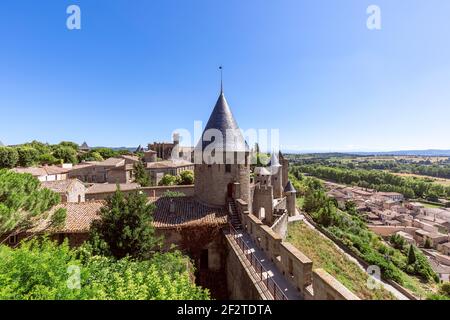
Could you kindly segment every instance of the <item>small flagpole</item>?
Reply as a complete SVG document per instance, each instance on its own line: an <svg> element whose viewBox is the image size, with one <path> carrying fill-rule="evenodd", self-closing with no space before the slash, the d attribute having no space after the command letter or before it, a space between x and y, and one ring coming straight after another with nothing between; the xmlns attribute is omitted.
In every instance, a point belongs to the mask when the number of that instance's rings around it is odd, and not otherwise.
<svg viewBox="0 0 450 320"><path fill-rule="evenodd" d="M219 67L221 78L221 93L223 93L223 68L221 64Z"/></svg>

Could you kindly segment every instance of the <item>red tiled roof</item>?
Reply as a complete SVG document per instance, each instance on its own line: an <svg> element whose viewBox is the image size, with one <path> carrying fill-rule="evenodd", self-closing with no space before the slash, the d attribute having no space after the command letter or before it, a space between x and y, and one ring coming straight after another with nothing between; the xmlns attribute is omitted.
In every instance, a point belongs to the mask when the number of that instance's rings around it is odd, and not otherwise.
<svg viewBox="0 0 450 320"><path fill-rule="evenodd" d="M99 193L112 192L116 191L117 185L118 184L110 183L106 183L102 184L94 184L90 187L87 189L86 194L94 194ZM128 183L126 184L119 184L119 187L121 191L126 191L138 189L141 187L138 183Z"/></svg>
<svg viewBox="0 0 450 320"><path fill-rule="evenodd" d="M21 167L13 168L12 170L18 173L28 173L36 177L37 176L44 176L49 175L62 174L66 173L70 170L69 169L63 168L56 166L43 166L39 167L26 167L28 168Z"/></svg>
<svg viewBox="0 0 450 320"><path fill-rule="evenodd" d="M41 182L41 187L46 188L58 193L63 193L69 191L69 190L72 185L73 184L77 182L77 181L82 184L82 182L77 179L67 179L67 180L47 181Z"/></svg>
<svg viewBox="0 0 450 320"><path fill-rule="evenodd" d="M154 224L156 228L165 229L199 225L223 225L227 223L227 212L225 208L211 207L198 202L193 197L163 197L155 201L156 208L154 212ZM170 212L170 203L174 202L174 212Z"/></svg>
<svg viewBox="0 0 450 320"><path fill-rule="evenodd" d="M78 203L66 203L60 204L51 209L49 213L48 218L43 220L33 228L28 231L32 233L37 233L47 231L54 233L84 233L89 231L91 223L95 220L99 218L99 212L101 208L106 203L103 201L88 201L90 202ZM47 229L50 223L49 218L57 210L61 208L66 209L67 213L64 225L56 229Z"/></svg>
<svg viewBox="0 0 450 320"><path fill-rule="evenodd" d="M151 162L146 164L146 167L149 169L172 168L175 168L187 166L191 166L195 165L192 162L184 160L163 160L165 161Z"/></svg>
<svg viewBox="0 0 450 320"><path fill-rule="evenodd" d="M210 207L200 203L191 197L163 197L154 202L156 206L153 216L155 229L167 229L188 227L195 226L221 226L227 224L228 218L226 208ZM66 203L60 204L51 209L47 218L42 220L34 227L27 231L31 233L48 232L53 233L84 233L88 232L93 221L100 218L99 213L101 208L105 205L105 201L89 201L82 203ZM56 228L48 228L50 222L49 218L58 208L64 208L67 212L66 219L63 226ZM175 205L175 209L173 213L170 212L170 204L172 200Z"/></svg>

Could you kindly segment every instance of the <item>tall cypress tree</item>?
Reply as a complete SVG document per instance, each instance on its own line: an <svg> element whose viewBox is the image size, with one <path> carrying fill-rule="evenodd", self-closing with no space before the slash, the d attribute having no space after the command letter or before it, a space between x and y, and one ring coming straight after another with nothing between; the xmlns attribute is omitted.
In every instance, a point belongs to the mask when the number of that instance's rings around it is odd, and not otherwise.
<svg viewBox="0 0 450 320"><path fill-rule="evenodd" d="M155 208L154 204L148 203L146 195L136 192L134 192L126 196L118 188L112 197L108 199L106 204L101 210L100 214L101 218L93 223L91 230L90 241L96 253L107 254L111 255L119 259L128 256L140 259L146 259L152 256L153 251L158 248L161 242L159 238L155 235L155 230L153 224L153 212Z"/></svg>
<svg viewBox="0 0 450 320"><path fill-rule="evenodd" d="M408 264L411 265L415 263L416 261L416 257L415 253L414 246L411 244L409 248L408 255Z"/></svg>

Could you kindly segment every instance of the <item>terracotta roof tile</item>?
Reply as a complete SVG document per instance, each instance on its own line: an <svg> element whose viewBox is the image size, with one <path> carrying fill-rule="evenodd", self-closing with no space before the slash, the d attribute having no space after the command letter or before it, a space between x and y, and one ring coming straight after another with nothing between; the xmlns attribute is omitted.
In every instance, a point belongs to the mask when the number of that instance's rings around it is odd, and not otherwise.
<svg viewBox="0 0 450 320"><path fill-rule="evenodd" d="M64 225L56 229L49 229L48 232L59 233L84 233L89 231L91 223L95 220L99 218L98 214L101 207L106 203L103 201L88 201L90 202L78 203L66 203L60 204L51 209L48 216L49 218L58 209L63 208L67 210L67 216ZM28 231L32 233L37 233L45 231L49 224L49 220L48 218L43 220L33 228Z"/></svg>
<svg viewBox="0 0 450 320"><path fill-rule="evenodd" d="M154 213L154 223L156 228L164 229L200 225L223 225L227 223L228 219L225 208L215 207L210 207L197 201L192 197L163 197L155 201L156 209ZM172 201L174 205L174 212L170 212L170 205Z"/></svg>
<svg viewBox="0 0 450 320"><path fill-rule="evenodd" d="M210 207L200 203L191 197L176 197L172 198L164 197L159 199L155 202L156 208L153 214L155 228L160 229L167 229L188 227L200 225L219 226L227 224L228 218L226 208L216 207ZM55 206L49 213L48 218L59 208L65 208L67 212L66 220L63 226L56 229L47 229L49 224L49 219L43 219L34 227L27 231L30 233L37 233L46 231L52 233L84 233L88 232L93 221L100 218L99 213L101 208L105 205L105 201L90 201L82 203L65 203ZM175 204L173 213L170 212L170 206L171 200Z"/></svg>
<svg viewBox="0 0 450 320"><path fill-rule="evenodd" d="M184 160L163 160L165 161L151 162L146 164L146 167L149 169L170 168L174 168L187 166L191 166L195 165L192 162Z"/></svg>
<svg viewBox="0 0 450 320"><path fill-rule="evenodd" d="M117 189L117 184L110 183L106 183L104 184L94 184L90 187L87 189L86 194L92 194L109 192L113 192ZM119 186L120 190L125 191L133 190L137 189L141 186L140 185L136 183L129 183L125 184L119 184Z"/></svg>
<svg viewBox="0 0 450 320"><path fill-rule="evenodd" d="M68 191L74 182L79 181L81 184L82 182L77 179L69 179L65 180L49 181L41 182L41 187L46 188L58 193L63 193Z"/></svg>
<svg viewBox="0 0 450 320"><path fill-rule="evenodd" d="M25 168L23 167L19 167L12 169L12 170L18 173L28 173L33 175L34 176L42 176L58 174L63 174L68 172L69 170L65 168L63 168L56 166L41 166L39 167L29 167Z"/></svg>

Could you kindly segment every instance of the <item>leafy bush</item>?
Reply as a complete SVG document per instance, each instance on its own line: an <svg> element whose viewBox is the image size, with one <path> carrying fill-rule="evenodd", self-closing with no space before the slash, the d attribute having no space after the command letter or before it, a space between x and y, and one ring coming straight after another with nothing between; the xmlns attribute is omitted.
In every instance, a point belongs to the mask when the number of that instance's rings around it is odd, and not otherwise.
<svg viewBox="0 0 450 320"><path fill-rule="evenodd" d="M27 300L43 299L47 300L92 299L110 300L129 299L156 300L177 299L209 299L208 291L196 286L191 279L192 270L189 259L178 252L155 255L150 261L134 261L128 258L117 260L111 258L93 255L86 247L75 250L69 248L67 241L60 245L45 239L37 239L27 242L23 242L19 248L13 249L0 244L0 299Z"/></svg>
<svg viewBox="0 0 450 320"><path fill-rule="evenodd" d="M141 185L143 187L147 187L151 185L151 179L149 173L146 171L145 166L140 160L138 163L134 164L133 168L135 177L135 181Z"/></svg>
<svg viewBox="0 0 450 320"><path fill-rule="evenodd" d="M179 182L180 185L190 185L194 184L194 172L190 170L185 170L180 173Z"/></svg>
<svg viewBox="0 0 450 320"><path fill-rule="evenodd" d="M78 163L77 152L76 150L69 146L65 146L64 145L60 146L56 146L54 149L53 156L57 158L62 160L65 163L70 163L74 164Z"/></svg>
<svg viewBox="0 0 450 320"><path fill-rule="evenodd" d="M18 229L29 227L33 221L44 216L48 210L60 202L60 196L48 189L41 189L39 180L28 174L21 174L5 169L0 169L0 236Z"/></svg>
<svg viewBox="0 0 450 320"><path fill-rule="evenodd" d="M379 236L370 231L365 223L359 216L355 214L353 204L346 204L351 213L339 210L326 194L323 186L317 179L308 177L301 182L305 188L305 198L303 209L310 214L314 221L328 230L337 239L341 241L353 251L357 255L370 264L378 265L380 268L385 278L393 280L401 284L405 281L403 272L418 276L428 282L433 282L437 280L437 276L433 271L426 258L419 250L404 251L404 242L396 237L390 238L394 243L394 249L384 245ZM408 255L411 254L411 262L408 264Z"/></svg>
<svg viewBox="0 0 450 320"><path fill-rule="evenodd" d="M15 167L19 160L19 156L17 151L15 148L5 147L0 146L0 169L3 168L11 168Z"/></svg>
<svg viewBox="0 0 450 320"><path fill-rule="evenodd" d="M128 256L135 258L144 259L150 257L160 243L160 239L155 236L155 230L152 223L152 214L155 207L154 204L149 204L146 195L134 192L126 196L118 189L113 196L108 199L106 205L101 209L100 213L101 219L95 221L91 228L90 242L93 247L95 252L121 258Z"/></svg>
<svg viewBox="0 0 450 320"><path fill-rule="evenodd" d="M179 178L176 176L171 175L169 174L165 174L161 180L159 181L158 185L161 186L166 186L177 185L179 182Z"/></svg>
<svg viewBox="0 0 450 320"><path fill-rule="evenodd" d="M26 167L33 166L38 160L39 156L39 152L35 149L31 147L26 146L22 146L22 147L17 148L17 151L19 156L19 160L18 162L19 166Z"/></svg>

